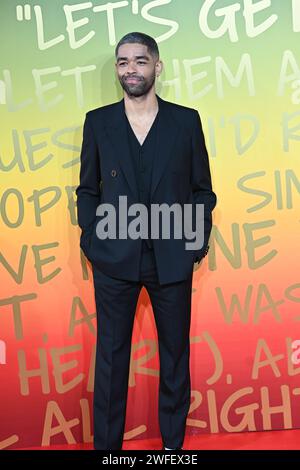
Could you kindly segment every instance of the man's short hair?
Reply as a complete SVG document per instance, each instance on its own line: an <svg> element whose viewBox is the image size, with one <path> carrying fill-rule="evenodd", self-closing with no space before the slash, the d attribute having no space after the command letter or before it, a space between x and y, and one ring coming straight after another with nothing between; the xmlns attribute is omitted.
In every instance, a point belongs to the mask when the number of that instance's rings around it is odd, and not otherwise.
<svg viewBox="0 0 300 470"><path fill-rule="evenodd" d="M138 43L147 46L148 50L149 53L153 56L155 60L159 60L159 51L157 43L154 38L144 33L138 32L131 32L129 33L128 33L120 39L115 49L115 56L117 59L118 50L121 45L129 43Z"/></svg>

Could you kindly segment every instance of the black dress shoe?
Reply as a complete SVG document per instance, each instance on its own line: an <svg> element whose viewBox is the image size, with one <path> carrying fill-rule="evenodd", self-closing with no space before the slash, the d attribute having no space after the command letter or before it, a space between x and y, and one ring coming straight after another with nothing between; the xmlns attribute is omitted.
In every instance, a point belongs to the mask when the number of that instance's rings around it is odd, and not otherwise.
<svg viewBox="0 0 300 470"><path fill-rule="evenodd" d="M176 450L184 450L181 448L169 449L165 449L163 446L161 450L164 450L168 452Z"/></svg>

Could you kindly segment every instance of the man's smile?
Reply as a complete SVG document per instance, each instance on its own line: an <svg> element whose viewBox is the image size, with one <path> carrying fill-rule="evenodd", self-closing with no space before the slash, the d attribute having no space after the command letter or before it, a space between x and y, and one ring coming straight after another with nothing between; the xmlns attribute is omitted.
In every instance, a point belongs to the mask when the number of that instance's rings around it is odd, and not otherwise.
<svg viewBox="0 0 300 470"><path fill-rule="evenodd" d="M130 78L124 79L127 81L125 82L132 83L137 83L141 81L141 79L129 77Z"/></svg>

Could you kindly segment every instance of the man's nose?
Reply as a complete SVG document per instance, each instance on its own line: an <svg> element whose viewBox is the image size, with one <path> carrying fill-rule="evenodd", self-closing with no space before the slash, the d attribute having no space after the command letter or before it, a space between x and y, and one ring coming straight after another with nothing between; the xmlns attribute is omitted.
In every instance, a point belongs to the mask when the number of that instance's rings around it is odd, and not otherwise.
<svg viewBox="0 0 300 470"><path fill-rule="evenodd" d="M130 73L136 72L136 68L134 63L133 62L129 62L128 65L127 71Z"/></svg>

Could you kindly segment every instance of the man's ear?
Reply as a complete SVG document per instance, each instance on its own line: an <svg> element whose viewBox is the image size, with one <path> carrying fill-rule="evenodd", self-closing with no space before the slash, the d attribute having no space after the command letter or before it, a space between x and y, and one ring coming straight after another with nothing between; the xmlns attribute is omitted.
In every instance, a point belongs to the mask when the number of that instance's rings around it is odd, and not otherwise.
<svg viewBox="0 0 300 470"><path fill-rule="evenodd" d="M163 63L160 59L156 64L156 75L157 77L162 73L163 69Z"/></svg>

